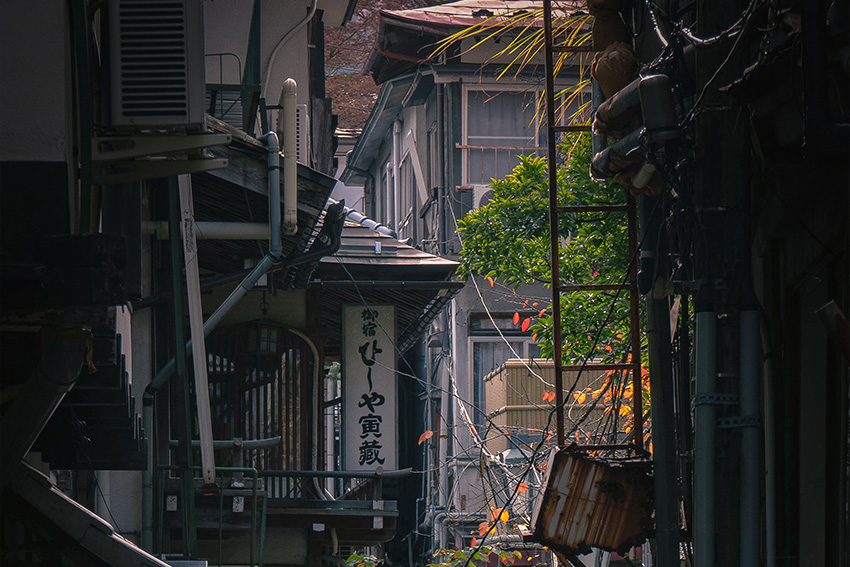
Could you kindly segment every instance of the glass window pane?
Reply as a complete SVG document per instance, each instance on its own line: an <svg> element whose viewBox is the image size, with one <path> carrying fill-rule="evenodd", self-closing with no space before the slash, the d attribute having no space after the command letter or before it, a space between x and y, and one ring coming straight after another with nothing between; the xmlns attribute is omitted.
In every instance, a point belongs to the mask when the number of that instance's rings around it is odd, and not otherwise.
<svg viewBox="0 0 850 567"><path fill-rule="evenodd" d="M474 401L475 409L473 418L476 425L486 428L484 416L488 410L485 406L484 379L487 375L507 360L515 357L511 348L521 357L523 353L523 342L513 341L508 344L494 341L495 342L473 342L473 363Z"/></svg>
<svg viewBox="0 0 850 567"><path fill-rule="evenodd" d="M542 152L529 149L539 147L535 117L537 96L535 92L485 91L469 91L467 113L467 145L480 147L467 149L467 182L475 184L488 184L491 178L505 178L519 162L518 156Z"/></svg>

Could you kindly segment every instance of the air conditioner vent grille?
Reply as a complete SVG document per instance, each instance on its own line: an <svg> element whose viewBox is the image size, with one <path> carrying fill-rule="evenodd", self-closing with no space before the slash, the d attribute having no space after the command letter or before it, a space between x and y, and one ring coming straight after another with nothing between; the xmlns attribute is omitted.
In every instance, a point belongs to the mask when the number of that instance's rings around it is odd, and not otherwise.
<svg viewBox="0 0 850 567"><path fill-rule="evenodd" d="M193 9L191 0L114 0L110 6L112 50L113 88L112 92L113 120L114 125L171 125L196 123L203 120L203 81L194 67L202 68L195 59L202 48L199 8ZM200 77L199 86L191 83ZM195 91L201 88L199 101Z"/></svg>

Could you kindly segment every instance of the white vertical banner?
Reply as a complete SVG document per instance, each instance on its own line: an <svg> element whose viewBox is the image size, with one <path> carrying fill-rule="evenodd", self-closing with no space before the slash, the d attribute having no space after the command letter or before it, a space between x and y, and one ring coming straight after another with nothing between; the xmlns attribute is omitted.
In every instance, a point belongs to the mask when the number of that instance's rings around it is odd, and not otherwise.
<svg viewBox="0 0 850 567"><path fill-rule="evenodd" d="M386 470L397 470L397 394L395 337L395 307L391 305L366 306L360 305L343 305L343 421L342 426L343 448L343 469L351 471L374 470L380 467Z"/></svg>

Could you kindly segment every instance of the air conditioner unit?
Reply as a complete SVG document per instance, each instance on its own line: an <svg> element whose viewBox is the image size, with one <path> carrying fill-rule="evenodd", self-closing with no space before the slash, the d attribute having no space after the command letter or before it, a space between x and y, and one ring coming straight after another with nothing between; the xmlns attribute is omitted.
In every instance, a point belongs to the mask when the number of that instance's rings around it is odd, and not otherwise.
<svg viewBox="0 0 850 567"><path fill-rule="evenodd" d="M137 128L148 129L203 126L205 110L204 49L201 0L109 0L110 94L112 126L119 128Z"/></svg>
<svg viewBox="0 0 850 567"><path fill-rule="evenodd" d="M494 190L488 185L473 185L473 208L476 209L488 203L492 198L494 194Z"/></svg>
<svg viewBox="0 0 850 567"><path fill-rule="evenodd" d="M306 104L297 104L296 109L297 148L296 155L296 161L305 165L311 166L310 159L310 125L308 108Z"/></svg>

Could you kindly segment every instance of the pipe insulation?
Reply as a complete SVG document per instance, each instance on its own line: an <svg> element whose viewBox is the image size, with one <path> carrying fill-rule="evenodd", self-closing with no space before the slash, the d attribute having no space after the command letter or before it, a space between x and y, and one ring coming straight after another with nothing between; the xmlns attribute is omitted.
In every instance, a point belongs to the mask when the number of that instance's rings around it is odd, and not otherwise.
<svg viewBox="0 0 850 567"><path fill-rule="evenodd" d="M289 78L284 82L279 102L282 109L283 123L284 182L284 198L285 206L283 224L283 230L286 235L293 235L297 233L297 85L295 79ZM278 198L276 205L278 218L280 214L280 203ZM270 216L274 213L272 209L276 204L271 204L270 209ZM271 177L272 166L270 163L269 169ZM279 162L276 167L279 168Z"/></svg>

